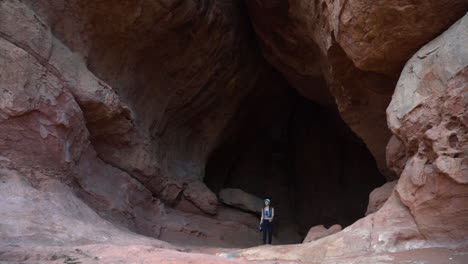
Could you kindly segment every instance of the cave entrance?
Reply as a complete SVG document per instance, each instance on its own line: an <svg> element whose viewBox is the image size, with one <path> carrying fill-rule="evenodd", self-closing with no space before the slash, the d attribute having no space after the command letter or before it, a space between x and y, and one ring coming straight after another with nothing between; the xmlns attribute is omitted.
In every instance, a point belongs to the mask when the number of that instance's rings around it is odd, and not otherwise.
<svg viewBox="0 0 468 264"><path fill-rule="evenodd" d="M290 87L252 96L241 108L239 115L207 162L204 180L207 186L217 194L223 189L228 188L240 189L261 198L271 198L276 212L274 233L279 243L301 243L311 226L319 225L330 226L336 224L346 227L364 216L367 207L369 193L375 188L385 183L385 179L378 170L374 159L361 139L356 136L342 120L337 112L313 102L301 96Z"/></svg>

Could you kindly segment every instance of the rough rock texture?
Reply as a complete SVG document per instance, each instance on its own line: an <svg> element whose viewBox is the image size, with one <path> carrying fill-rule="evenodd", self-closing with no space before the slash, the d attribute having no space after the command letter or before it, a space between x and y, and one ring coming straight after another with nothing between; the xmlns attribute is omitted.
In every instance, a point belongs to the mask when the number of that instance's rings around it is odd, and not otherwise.
<svg viewBox="0 0 468 264"><path fill-rule="evenodd" d="M259 198L240 189L227 188L223 189L219 192L219 197L222 202L228 205L242 209L248 211L256 213L261 213L261 209L262 209L264 205L263 200Z"/></svg>
<svg viewBox="0 0 468 264"><path fill-rule="evenodd" d="M388 168L390 169L399 177L404 168L408 158L403 144L402 143L394 134L390 139L387 145L386 150L386 160Z"/></svg>
<svg viewBox="0 0 468 264"><path fill-rule="evenodd" d="M388 251L398 251L422 247L466 247L467 162L467 17L463 18L442 35L422 48L404 68L387 113L389 126L394 135L390 140L384 113L404 62L422 45L432 39L467 11L468 2L461 0L413 2L387 0L246 1L264 56L285 76L287 82L262 59L244 2L222 0L190 1L0 0L0 242L0 257L13 261L19 260L9 251L16 247L21 261L29 260L31 255L20 255L25 246L44 246L45 255L36 254L36 259L71 263L60 255L50 256L48 246L73 247L88 244L108 244L89 249L106 255L110 263L128 260L127 255L148 253L152 261L181 262L179 253L165 251L159 256L150 253L162 247L174 247L154 238L192 246L242 247L260 244L260 238L251 215L219 206L216 195L202 182L208 159L230 134L249 127L238 124L237 115L270 116L260 125L275 126L260 136L273 132L273 141L257 141L267 155L261 159L250 159L255 167L258 160L267 161L273 169L271 175L277 197L292 193L297 197L283 201L306 200L309 192L320 198L331 194L321 186L333 185L339 201L354 201L344 210L332 211L332 206L317 208L320 217L348 221L365 208L369 184L379 180L379 173L363 173L364 183L354 176L355 171L375 170L373 163L353 163L369 156L360 143L330 123L337 121L334 100L344 121L363 139L382 172L389 179L400 177L394 191L380 209L339 232L306 244L276 248L268 246L237 252L225 257L318 262ZM282 108L264 112L242 111L243 101L266 100L261 93L271 90L270 99L289 87L290 82L302 96L319 104L317 123L310 122L301 102L291 100L299 114L283 117ZM328 166L333 173L309 177L316 164L336 158L336 151L342 156ZM264 178L232 178L229 169L217 182L241 185ZM301 202L298 215L288 205L284 215L306 219L315 213ZM249 154L259 154L248 150L227 163L241 169ZM286 222L281 231L291 241L297 240L296 226ZM327 151L317 156L310 146L331 138L344 138L316 149ZM187 255L188 260L216 263L221 258ZM284 144L284 138L297 140L291 145ZM294 177L282 177L285 171L294 173ZM294 154L291 160L286 159L284 153ZM285 145L298 147L284 151Z"/></svg>
<svg viewBox="0 0 468 264"><path fill-rule="evenodd" d="M359 255L368 252L399 251L415 248L441 246L459 248L467 248L465 224L468 216L464 206L467 202L466 165L466 143L467 75L468 57L467 50L468 14L440 36L419 50L406 64L388 111L388 121L391 128L404 144L409 159L393 193L380 210L358 221L340 232L311 243L288 247L261 249L248 249L239 253L240 257L254 260L265 259L276 259L293 260L306 259L319 262L332 258L342 258Z"/></svg>
<svg viewBox="0 0 468 264"><path fill-rule="evenodd" d="M386 168L385 157L385 147L391 135L385 124L385 110L389 103L396 81L404 63L418 48L435 37L464 14L468 8L468 3L464 0L456 0L444 1L432 0L417 4L409 0L398 1L388 0L371 1L363 0L335 1L331 0L301 1L280 1L261 0L257 1L246 1L249 7L250 15L265 56L279 71L283 72L294 87L308 98L330 106L329 93L333 95L341 115L346 123L362 138L374 156L381 171L391 180L397 176ZM322 74L328 85L329 90L322 83Z"/></svg>
<svg viewBox="0 0 468 264"><path fill-rule="evenodd" d="M167 187L158 181L185 179L202 179L204 160L217 140L217 136L236 109L238 102L253 85L258 72L260 59L251 40L248 24L242 16L240 5L229 1L198 3L190 1L167 2L153 1L144 2L112 1L52 1L44 0L30 2L33 9L50 24L55 35L74 51L85 57L88 67L110 85L131 106L133 116L138 127L143 133L143 140L152 143L143 153L133 146L134 142L116 148L117 143L99 137L95 139L97 148L109 161L128 170L136 171L135 176L151 185L154 190ZM166 195L171 196L178 194L170 184ZM163 63L163 67L154 67Z"/></svg>
<svg viewBox="0 0 468 264"><path fill-rule="evenodd" d="M46 263L61 264L65 263L69 264L78 263L88 264L101 263L111 264L120 263L153 263L176 264L184 264L188 263L195 264L274 264L278 262L274 261L257 261L235 260L208 254L193 253L157 248L149 246L133 245L129 246L105 245L96 244L79 247L64 247L60 248L42 247L36 247L32 248L24 247L12 247L0 248L0 260L3 263ZM299 262L289 262L282 262L285 264L299 264Z"/></svg>
<svg viewBox="0 0 468 264"><path fill-rule="evenodd" d="M389 127L401 141L404 146L408 160L399 180L396 190L401 200L409 209L422 234L426 239L435 243L466 244L468 213L464 205L468 204L468 125L468 16L466 15L442 35L419 50L406 65L396 88L392 101L387 110Z"/></svg>
<svg viewBox="0 0 468 264"><path fill-rule="evenodd" d="M303 242L304 243L308 243L336 233L342 230L342 227L339 225L334 225L327 229L322 225L311 227L308 233Z"/></svg>
<svg viewBox="0 0 468 264"><path fill-rule="evenodd" d="M250 32L240 13L241 7L234 4L197 6L188 3L172 8L155 3L111 2L115 10L108 9L110 2L78 1L12 1L0 1L0 166L9 171L7 178L19 173L34 184L44 181L57 180L70 186L79 197L106 219L133 231L154 237L179 235L181 240L207 235L225 245L230 245L230 237L223 237L223 225L230 233L242 229L234 244L242 246L242 241L252 244L254 239L260 240L257 233L243 224L202 218L204 226L184 227L192 216L165 211L165 205L176 206L183 199L205 216L215 214L217 209L217 198L200 180L203 174L204 160L242 98L256 83L256 75L262 71L262 61L250 39ZM31 231L24 225L18 227L14 235L21 236L21 232L41 232L34 224ZM167 28L152 27L158 19L165 21ZM62 243L82 239L88 232L84 232ZM152 66L164 61L164 66L157 70ZM136 41L144 32L148 39ZM171 44L171 34L180 36ZM206 42L207 36L217 40ZM199 229L216 230L204 233ZM191 27L183 27L188 20ZM59 205L67 210L68 204ZM242 233L246 240L240 239ZM170 227L164 224L170 221Z"/></svg>
<svg viewBox="0 0 468 264"><path fill-rule="evenodd" d="M391 195L397 183L397 181L391 181L393 182L388 182L386 183L382 186L373 190L369 196L369 201L366 213L366 215L373 213L378 211L388 199Z"/></svg>
<svg viewBox="0 0 468 264"><path fill-rule="evenodd" d="M61 183L57 180L41 176L36 172L36 179L28 179L26 175L14 170L0 169L0 194L2 202L0 206L1 221L0 238L0 245L11 245L40 246L47 245L56 246L71 245L76 246L81 245L105 243L116 245L140 245L167 248L175 248L167 243L146 237L121 229L99 217L94 210L89 207L74 195L70 188ZM41 178L38 182L31 180L35 180Z"/></svg>
<svg viewBox="0 0 468 264"><path fill-rule="evenodd" d="M199 250L188 250L188 252L161 249L144 246L123 246L101 245L88 245L90 246L57 248L49 247L12 247L12 246L0 248L0 260L6 263L15 263L34 262L58 264L77 262L88 264L102 263L106 264L125 263L151 263L184 264L188 263L197 264L280 264L347 264L351 263L370 264L390 264L413 263L439 264L441 263L462 264L466 264L466 251L458 251L440 248L429 249L409 250L402 252L355 256L340 258L335 258L320 262L315 262L307 260L293 261L289 261L282 259L270 261L253 261L238 259L234 259L239 253L216 249L201 249L201 255ZM274 247L285 256L289 255L288 247L284 246L280 247ZM258 247L256 251L261 252L264 247ZM257 257L261 258L260 253Z"/></svg>
<svg viewBox="0 0 468 264"><path fill-rule="evenodd" d="M106 162L127 172L144 185L154 194L170 205L175 205L185 188L202 179L204 172L204 163L212 148L216 145L219 135L235 112L240 101L256 83L257 77L265 69L263 60L258 52L242 5L238 2L224 1L209 1L202 3L183 1L168 3L164 2L92 1L24 1L34 12L39 22L34 23L42 25L73 52L73 56L83 58L84 63L93 73L101 78L100 86L110 88L127 104L120 113L115 113L104 120L96 115L100 112L97 104L85 100L76 94L87 88L76 89L74 93L83 109L92 144L100 158ZM214 196L207 187L198 184L197 189L205 194L195 198L191 189L184 195L200 209L210 214L215 213ZM66 70L76 64L65 60L56 67ZM15 1L8 1L10 5L20 5ZM210 202L203 201L209 195ZM107 101L104 107L111 107Z"/></svg>
<svg viewBox="0 0 468 264"><path fill-rule="evenodd" d="M1 167L15 171L26 170L22 174L34 183L49 179L56 179L73 186L81 186L77 190L82 197L90 195L89 203L103 214L112 215L116 222L124 223L130 229L150 235L157 235L159 228L156 220L161 212L158 201L153 199L151 193L125 172L108 165L99 158L89 140L89 132L80 102L94 106L96 120L114 119L119 122L129 123L125 117L126 107L118 101L118 97L87 70L83 63L53 37L47 26L43 25L34 13L18 1L1 1L0 6L0 45L1 51L0 64L9 66L0 68L0 86L2 90L0 101L0 133ZM72 62L73 67L58 67Z"/></svg>

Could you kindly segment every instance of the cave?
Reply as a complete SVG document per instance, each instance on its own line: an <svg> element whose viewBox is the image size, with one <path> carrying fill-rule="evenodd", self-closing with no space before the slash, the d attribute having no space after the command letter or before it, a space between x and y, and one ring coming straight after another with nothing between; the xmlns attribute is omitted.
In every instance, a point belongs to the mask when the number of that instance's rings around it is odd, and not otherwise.
<svg viewBox="0 0 468 264"><path fill-rule="evenodd" d="M385 178L379 171L373 157L362 140L343 122L336 110L326 105L317 103L301 95L284 80L278 82L283 85L269 86L267 92L260 91L252 95L242 104L233 124L227 130L217 147L211 154L206 165L204 182L215 194L226 188L240 189L261 198L270 198L276 213L274 234L284 243L297 243L302 241L311 227L323 224L326 228L338 224L345 228L364 216L367 208L369 193L386 182Z"/></svg>
<svg viewBox="0 0 468 264"><path fill-rule="evenodd" d="M58 262L63 263L250 263L374 263L387 260L396 263L445 263L449 258L466 264L468 205L467 151L468 141L468 58L466 50L468 23L467 0L427 1L416 6L412 1L321 0L275 1L270 0L242 1L214 0L195 1L61 0L0 0L0 199L0 263ZM271 198L275 212L273 245L263 245L258 226L263 198ZM236 190L243 203L228 202L226 190ZM317 228L327 232L313 236Z"/></svg>

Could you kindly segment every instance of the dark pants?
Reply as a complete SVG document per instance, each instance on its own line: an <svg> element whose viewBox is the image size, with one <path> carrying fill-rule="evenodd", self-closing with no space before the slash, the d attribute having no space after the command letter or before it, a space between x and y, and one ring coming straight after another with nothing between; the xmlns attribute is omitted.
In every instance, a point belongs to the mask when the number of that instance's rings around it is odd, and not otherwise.
<svg viewBox="0 0 468 264"><path fill-rule="evenodd" d="M272 242L272 234L273 224L268 220L263 220L262 224L263 238L263 243L266 244L267 244L267 235L268 237L268 244L271 244Z"/></svg>

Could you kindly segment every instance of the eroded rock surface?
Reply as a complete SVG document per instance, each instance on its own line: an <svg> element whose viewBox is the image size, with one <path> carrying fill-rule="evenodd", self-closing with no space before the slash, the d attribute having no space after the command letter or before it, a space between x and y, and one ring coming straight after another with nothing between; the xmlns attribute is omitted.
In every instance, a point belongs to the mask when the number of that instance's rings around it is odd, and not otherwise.
<svg viewBox="0 0 468 264"><path fill-rule="evenodd" d="M320 239L329 235L331 235L338 232L342 230L342 227L339 225L334 225L327 229L322 225L311 227L306 237L303 242L303 243L307 243Z"/></svg>
<svg viewBox="0 0 468 264"><path fill-rule="evenodd" d="M360 0L338 1L329 0L303 1L278 1L263 0L259 1L247 1L253 25L259 39L264 56L279 70L284 73L293 86L305 96L326 105L333 104L333 100L329 100L329 94L333 95L340 113L344 120L364 141L374 156L381 171L391 180L397 176L386 168L385 155L385 147L391 135L385 123L385 110L390 101L396 81L405 61L411 57L416 50L439 34L463 15L468 9L468 3L463 0L439 1L433 0L418 4L408 0L402 1L382 0L376 1ZM328 86L323 85L322 75Z"/></svg>
<svg viewBox="0 0 468 264"><path fill-rule="evenodd" d="M399 251L411 248L433 247L442 246L457 248L467 247L465 223L468 215L462 204L467 204L466 165L466 141L467 75L468 59L467 48L468 16L465 16L440 36L423 47L408 61L402 74L391 103L387 111L389 126L401 140L405 147L409 158L394 191L380 210L358 221L340 232L311 243L288 247L263 249L254 248L241 251L240 256L251 260L282 258L286 260L306 259L319 262L332 258L341 258L366 252Z"/></svg>
<svg viewBox="0 0 468 264"><path fill-rule="evenodd" d="M221 236L223 224L234 231L245 227L246 233L257 234L243 224L206 219L207 227L198 226L187 232L184 226L192 217L165 210L165 206L175 206L183 200L206 217L217 213L217 197L199 180L203 177L204 161L244 95L256 85L256 76L265 69L260 55L256 52L247 23L242 15L242 6L234 4L220 5L213 3L199 6L188 1L170 6L159 3L72 1L0 1L0 117L1 167L13 171L27 170L22 175L34 182L55 179L72 187L76 195L106 219L133 231L154 237L169 236L171 232L178 232L181 238L211 236L213 241L230 245L230 238ZM197 232L202 229L220 230L214 235ZM155 26L158 21L164 21L165 28ZM245 241L252 241L254 236L250 235ZM171 227L162 224L171 220Z"/></svg>
<svg viewBox="0 0 468 264"><path fill-rule="evenodd" d="M256 213L261 213L261 210L264 206L263 200L259 198L240 189L226 188L228 189L222 189L219 194L220 200L224 203L228 205L242 209L248 211Z"/></svg>
<svg viewBox="0 0 468 264"><path fill-rule="evenodd" d="M467 117L468 97L468 17L466 15L442 35L429 43L416 53L404 68L391 103L387 110L389 127L402 142L409 157L396 188L402 202L409 208L421 233L426 239L435 243L447 243L451 244L466 243L467 231L463 226L468 221L468 214L462 205L468 203L466 195L468 191L468 122Z"/></svg>
<svg viewBox="0 0 468 264"><path fill-rule="evenodd" d="M367 208L366 215L373 213L378 211L388 199L391 195L397 183L397 181L391 181L393 182L388 182L383 185L380 187L373 190L369 196L369 203Z"/></svg>
<svg viewBox="0 0 468 264"><path fill-rule="evenodd" d="M350 185L349 181L360 182L345 171L374 171L375 164L347 162L349 156L366 159L369 153L348 133L328 133L334 125L319 127L317 122L305 122L307 113L298 100L294 101L297 115L284 116L284 102L246 110L242 107L280 95L292 85L304 97L320 105L321 125L337 121L335 109L355 133L363 139L386 179L400 179L388 199L371 199L376 211L337 233L309 243L277 248L268 246L231 253L225 256L259 260L310 261L320 262L364 254L439 246L459 248L467 246L467 142L468 24L466 16L442 35L419 50L406 65L397 84L398 75L404 63L416 50L439 34L467 11L468 3L462 0L428 1L416 5L411 1L322 0L310 1L245 1L202 1L100 1L0 0L0 185L0 243L16 248L21 259L21 246L70 246L101 243L110 245L90 249L110 256L124 246L123 254L145 251L155 260L181 262L180 253L164 252L163 256L152 255L156 247L176 248L157 239L193 246L242 247L260 244L255 215L220 206L217 196L202 182L209 157L221 143L237 144L226 139L245 128L237 115L254 117L249 122L264 121L251 128L276 125L275 119L284 123L272 129L274 141L257 140L261 150L239 152L239 160L219 159L236 168L262 168L247 155L266 154L260 161L274 168L268 176L276 186L265 188L280 197L291 192L290 186L298 187L295 200L330 196L320 186L334 185L338 199L360 202L338 213L328 214L334 206L317 208L321 218L336 224L336 216L346 221L365 205L366 193L357 190L366 190L370 186ZM311 145L340 137L346 138L332 146L342 154L340 163L330 163L331 173L311 177L310 157L316 157L315 164L323 157L336 157L335 153L312 152ZM279 212L306 220L314 214L307 202L290 208L278 199ZM263 186L251 184L264 178L231 177L227 173L212 185ZM280 234L289 241L300 241L295 225L285 221ZM284 131L292 135L298 148L286 150ZM217 263L221 258L189 255L187 259ZM285 76L286 81L262 59L256 40L268 61ZM283 165L301 177L283 177ZM395 92L387 112L389 132L386 125L385 110L396 85ZM285 160L283 153L294 153L295 160ZM377 172L371 184L380 180ZM332 150L327 143L321 150ZM8 254L14 262L17 256Z"/></svg>

